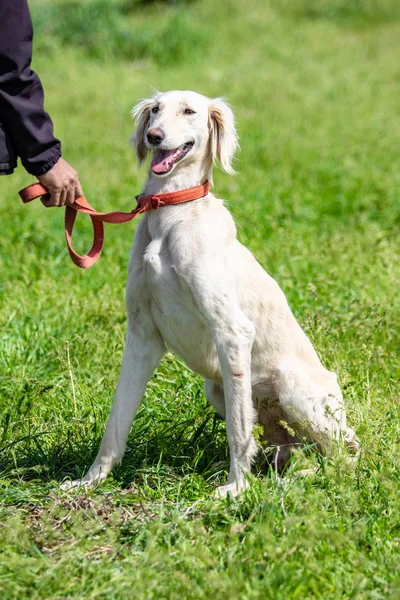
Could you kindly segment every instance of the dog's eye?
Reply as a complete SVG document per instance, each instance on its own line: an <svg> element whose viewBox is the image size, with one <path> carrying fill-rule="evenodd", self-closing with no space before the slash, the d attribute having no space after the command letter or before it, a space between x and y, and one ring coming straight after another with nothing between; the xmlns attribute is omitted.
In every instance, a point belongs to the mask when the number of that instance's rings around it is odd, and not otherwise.
<svg viewBox="0 0 400 600"><path fill-rule="evenodd" d="M191 109L187 108L184 110L184 114L186 115L190 115L195 114L195 113L196 112Z"/></svg>
<svg viewBox="0 0 400 600"><path fill-rule="evenodd" d="M156 106L151 109L153 111L151 112L155 114L159 112L159 108L160 107Z"/></svg>

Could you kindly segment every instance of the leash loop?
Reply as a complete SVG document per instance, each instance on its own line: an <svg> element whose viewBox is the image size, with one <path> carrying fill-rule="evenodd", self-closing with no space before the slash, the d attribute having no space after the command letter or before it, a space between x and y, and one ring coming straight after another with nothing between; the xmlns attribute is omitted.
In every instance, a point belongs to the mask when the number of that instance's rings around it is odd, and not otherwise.
<svg viewBox="0 0 400 600"><path fill-rule="evenodd" d="M104 226L103 222L92 215L89 215L93 226L93 243L88 253L83 256L79 255L72 247L72 235L74 226L78 211L70 206L66 206L64 224L65 222L65 236L69 254L74 264L83 269L89 268L97 261L101 254L104 242Z"/></svg>

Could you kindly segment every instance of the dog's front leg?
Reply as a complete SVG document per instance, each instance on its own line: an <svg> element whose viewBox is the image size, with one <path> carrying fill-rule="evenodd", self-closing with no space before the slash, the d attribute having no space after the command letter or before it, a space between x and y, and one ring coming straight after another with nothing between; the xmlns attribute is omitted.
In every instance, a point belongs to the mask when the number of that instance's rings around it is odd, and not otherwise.
<svg viewBox="0 0 400 600"><path fill-rule="evenodd" d="M99 483L105 479L115 464L121 460L125 450L125 446L132 423L141 402L148 380L158 365L165 351L165 346L153 322L148 308L142 298L140 303L134 303L128 309L128 329L119 379L111 412L98 454L93 464L82 480L68 481L62 485L63 489L67 489L81 485L91 486Z"/></svg>
<svg viewBox="0 0 400 600"><path fill-rule="evenodd" d="M255 416L252 399L251 364L251 353L255 332L254 325L242 312L237 295L234 277L225 270L221 270L220 265L210 262L200 267L185 270L192 275L187 279L198 307L208 325L211 334L215 343L221 370L224 395L224 403L227 433L230 451L230 470L227 484L218 488L217 495L223 497L230 493L235 496L247 487L246 475L250 473L252 460L256 452L256 445L252 432Z"/></svg>
<svg viewBox="0 0 400 600"><path fill-rule="evenodd" d="M229 492L235 496L247 487L246 475L250 473L252 460L256 452L256 445L252 433L255 417L252 399L251 370L251 351L254 335L254 328L252 323L239 311L231 315L237 317L233 320L230 318L218 326L214 333L214 337L221 367L225 400L226 423L227 433L230 450L230 470L227 484L218 488L217 495L224 498Z"/></svg>

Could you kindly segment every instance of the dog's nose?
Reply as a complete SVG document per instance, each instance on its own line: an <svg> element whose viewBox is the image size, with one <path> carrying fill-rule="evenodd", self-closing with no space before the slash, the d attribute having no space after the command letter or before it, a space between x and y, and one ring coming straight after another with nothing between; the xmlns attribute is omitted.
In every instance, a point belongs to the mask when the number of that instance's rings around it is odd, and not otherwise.
<svg viewBox="0 0 400 600"><path fill-rule="evenodd" d="M149 130L147 134L147 138L149 143L155 145L159 145L164 139L165 135L163 131L161 129L157 128L153 128Z"/></svg>

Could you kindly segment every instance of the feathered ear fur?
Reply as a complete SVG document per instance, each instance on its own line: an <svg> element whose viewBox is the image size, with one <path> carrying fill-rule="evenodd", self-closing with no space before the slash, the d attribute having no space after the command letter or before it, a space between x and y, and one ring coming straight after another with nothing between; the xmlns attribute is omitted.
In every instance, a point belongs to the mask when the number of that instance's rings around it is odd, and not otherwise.
<svg viewBox="0 0 400 600"><path fill-rule="evenodd" d="M234 115L230 107L221 98L217 98L211 101L209 109L209 120L210 136L211 152L213 160L217 157L223 171L230 174L235 174L232 164L233 157L238 146L238 136L235 127Z"/></svg>
<svg viewBox="0 0 400 600"><path fill-rule="evenodd" d="M143 99L132 109L131 114L136 122L136 127L135 131L130 139L136 151L139 163L139 167L142 164L146 157L148 150L145 144L144 136L150 119L150 109L155 99Z"/></svg>

